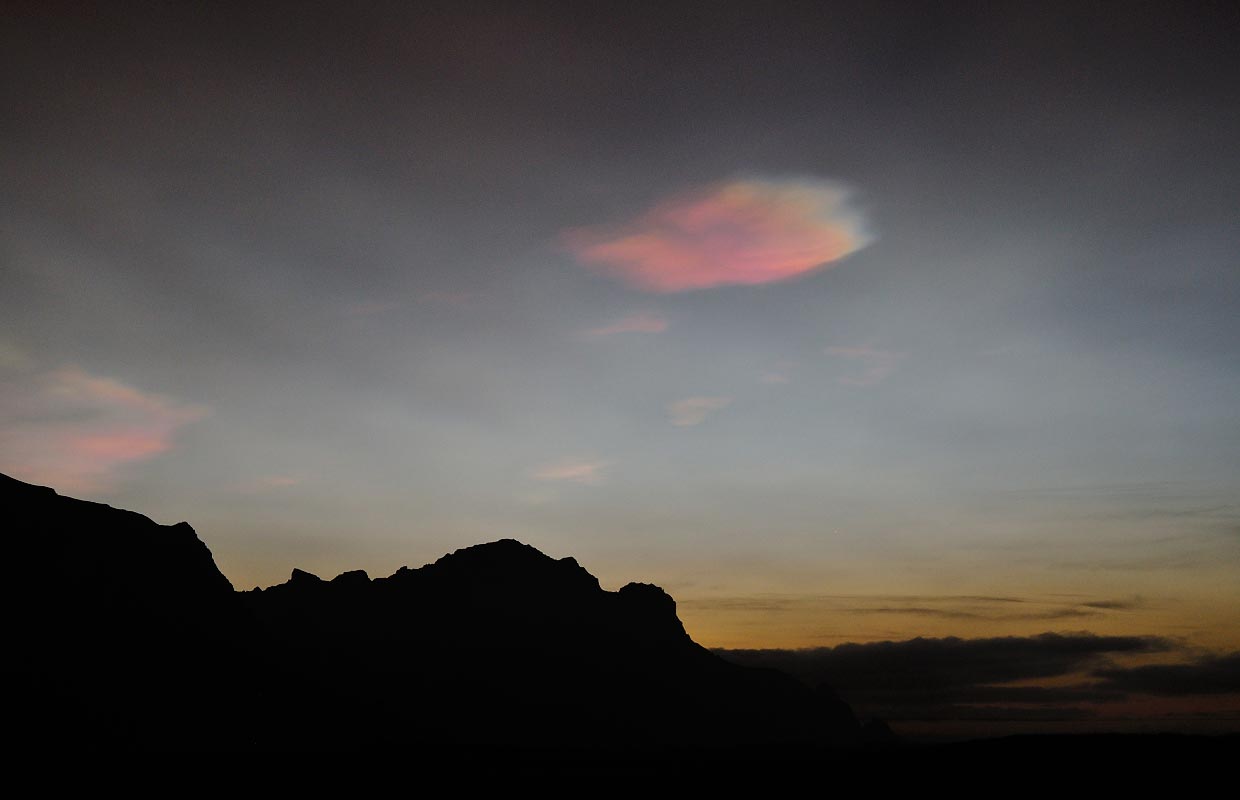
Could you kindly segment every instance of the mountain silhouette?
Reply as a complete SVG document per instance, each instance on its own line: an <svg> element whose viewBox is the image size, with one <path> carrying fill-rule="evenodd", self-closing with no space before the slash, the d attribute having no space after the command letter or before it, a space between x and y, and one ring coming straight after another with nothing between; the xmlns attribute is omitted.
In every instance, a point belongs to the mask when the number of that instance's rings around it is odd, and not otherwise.
<svg viewBox="0 0 1240 800"><path fill-rule="evenodd" d="M0 476L0 498L14 523L8 536L12 567L4 581L8 684L11 688L9 750L119 749L394 750L405 752L499 752L597 754L814 748L861 741L862 731L850 709L827 688L814 690L779 671L732 665L693 642L677 618L675 601L657 586L635 582L610 592L572 558L555 559L512 539L461 549L429 565L374 579L356 570L325 580L296 568L285 584L236 593L188 523L163 527L138 514L58 495L52 490Z"/></svg>
<svg viewBox="0 0 1240 800"><path fill-rule="evenodd" d="M139 514L62 496L48 488L29 485L0 474L0 499L10 524L5 539L9 566L0 582L4 609L5 669L9 694L6 731L11 749L222 747L232 718L244 701L234 693L242 663L237 657L253 640L254 629L230 582L218 571L210 552L188 524L162 526Z"/></svg>

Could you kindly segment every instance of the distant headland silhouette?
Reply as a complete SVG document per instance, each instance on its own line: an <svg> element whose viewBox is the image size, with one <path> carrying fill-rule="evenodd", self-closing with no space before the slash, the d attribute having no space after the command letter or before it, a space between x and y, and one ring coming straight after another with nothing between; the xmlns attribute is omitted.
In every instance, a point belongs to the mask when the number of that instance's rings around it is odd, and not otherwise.
<svg viewBox="0 0 1240 800"><path fill-rule="evenodd" d="M265 589L236 592L188 523L162 526L139 514L80 500L0 474L0 500L7 512L9 565L3 580L7 688L5 748L9 754L125 751L280 750L399 752L426 760L450 756L502 758L510 763L638 765L659 771L703 759L731 765L776 761L804 766L842 757L915 758L929 751L901 747L882 723L860 726L851 709L826 686L813 688L780 671L730 663L692 641L679 620L674 600L657 586L635 582L610 592L572 558L555 559L512 539L466 547L418 569L403 568L382 579L354 570L326 580L295 568L288 582ZM1079 754L1134 748L1133 739L1075 737L987 743L986 757ZM1195 739L1143 738L1141 748L1164 754L1203 751ZM1236 746L1233 736L1204 747L1207 754Z"/></svg>

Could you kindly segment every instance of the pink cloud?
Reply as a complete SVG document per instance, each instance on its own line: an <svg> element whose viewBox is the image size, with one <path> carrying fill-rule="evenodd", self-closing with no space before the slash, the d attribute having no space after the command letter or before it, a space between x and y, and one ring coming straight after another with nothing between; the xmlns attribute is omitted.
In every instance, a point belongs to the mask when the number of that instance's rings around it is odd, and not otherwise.
<svg viewBox="0 0 1240 800"><path fill-rule="evenodd" d="M672 403L668 408L669 417L674 425L682 427L699 425L712 413L727 407L731 402L731 398L725 397L690 397Z"/></svg>
<svg viewBox="0 0 1240 800"><path fill-rule="evenodd" d="M788 279L822 269L872 242L861 213L849 207L847 191L835 184L810 180L743 180L724 183L662 202L626 225L578 228L563 232L562 241L579 262L595 267L639 289L661 294L727 285L757 285Z"/></svg>
<svg viewBox="0 0 1240 800"><path fill-rule="evenodd" d="M535 479L549 481L563 481L589 485L598 485L604 481L604 472L611 462L602 460L592 460L567 458L535 470L532 475Z"/></svg>
<svg viewBox="0 0 1240 800"><path fill-rule="evenodd" d="M110 378L91 375L76 367L68 367L0 384L0 468L22 479L71 492L92 492L104 490L114 485L123 466L157 457L171 448L175 431L209 413L204 406L184 404L163 395L147 393Z"/></svg>
<svg viewBox="0 0 1240 800"><path fill-rule="evenodd" d="M667 329L668 323L666 319L656 314L642 312L626 316L606 325L586 330L585 335L596 337L627 333L661 333Z"/></svg>
<svg viewBox="0 0 1240 800"><path fill-rule="evenodd" d="M865 345L859 346L827 347L825 353L858 362L861 368L860 372L854 375L840 377L839 382L847 385L860 386L874 385L884 380L892 374L906 354L875 349Z"/></svg>

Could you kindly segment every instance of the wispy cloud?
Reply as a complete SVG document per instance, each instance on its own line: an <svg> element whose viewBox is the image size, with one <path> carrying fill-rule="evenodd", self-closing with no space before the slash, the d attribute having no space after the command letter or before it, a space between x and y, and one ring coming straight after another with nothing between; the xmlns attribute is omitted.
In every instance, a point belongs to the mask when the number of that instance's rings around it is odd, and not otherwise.
<svg viewBox="0 0 1240 800"><path fill-rule="evenodd" d="M589 329L584 332L589 337L601 337L627 333L662 333L669 327L666 319L660 315L646 312L640 312L625 316L605 325Z"/></svg>
<svg viewBox="0 0 1240 800"><path fill-rule="evenodd" d="M477 299L477 293L469 291L445 291L437 290L423 293L418 298L418 302L425 304L461 308L473 304Z"/></svg>
<svg viewBox="0 0 1240 800"><path fill-rule="evenodd" d="M730 397L689 397L675 402L669 405L668 411L671 422L677 426L694 426L700 424L712 413L728 406L732 402Z"/></svg>
<svg viewBox="0 0 1240 800"><path fill-rule="evenodd" d="M782 360L775 363L771 369L761 374L759 379L762 383L769 384L786 384L791 382L791 372L797 366L797 362L790 360Z"/></svg>
<svg viewBox="0 0 1240 800"><path fill-rule="evenodd" d="M895 371L907 354L877 349L864 345L860 346L835 346L826 348L825 352L830 355L857 362L861 368L859 373L839 377L839 382L847 385L860 386L869 386L879 383L888 377Z"/></svg>
<svg viewBox="0 0 1240 800"><path fill-rule="evenodd" d="M32 361L28 354L21 348L15 344L6 340L0 339L0 368L9 369L25 369L31 365Z"/></svg>
<svg viewBox="0 0 1240 800"><path fill-rule="evenodd" d="M847 613L863 615L882 614L934 617L947 619L1005 621L1030 620L1056 620L1098 616L1103 612L1089 608L1062 608L1037 612L992 614L958 608L947 608L920 606L882 606L846 609Z"/></svg>
<svg viewBox="0 0 1240 800"><path fill-rule="evenodd" d="M1026 597L979 595L856 594L850 595L810 594L760 594L745 596L721 596L683 599L680 604L688 608L707 609L713 612L775 612L864 615L883 615L991 622L1058 620L1105 616L1114 612L1131 612L1149 608L1141 597L1126 599L1091 598L1087 596L1070 596L1066 597L1037 595Z"/></svg>
<svg viewBox="0 0 1240 800"><path fill-rule="evenodd" d="M626 225L578 228L564 232L562 241L581 263L594 266L640 290L662 293L678 292L728 285L758 285L787 279L826 267L872 242L863 215L849 204L849 192L838 184L812 179L758 179L725 182L661 202Z"/></svg>
<svg viewBox="0 0 1240 800"><path fill-rule="evenodd" d="M1093 601L1081 603L1082 607L1112 611L1131 611L1146 608L1148 604L1142 597L1138 596L1125 600L1105 600Z"/></svg>
<svg viewBox="0 0 1240 800"><path fill-rule="evenodd" d="M68 491L87 492L103 490L115 484L124 466L151 459L169 450L178 429L207 415L207 407L184 403L163 395L148 393L111 378L93 375L71 366L0 384L0 466L17 477Z"/></svg>
<svg viewBox="0 0 1240 800"><path fill-rule="evenodd" d="M380 315L401 308L404 303L397 301L380 301L361 301L350 303L344 306L343 312L346 316L355 317L363 317Z"/></svg>
<svg viewBox="0 0 1240 800"><path fill-rule="evenodd" d="M565 458L555 462L538 468L531 473L532 477L539 480L569 482L587 485L599 485L605 481L605 471L611 466L612 462L604 460L594 460L575 458Z"/></svg>

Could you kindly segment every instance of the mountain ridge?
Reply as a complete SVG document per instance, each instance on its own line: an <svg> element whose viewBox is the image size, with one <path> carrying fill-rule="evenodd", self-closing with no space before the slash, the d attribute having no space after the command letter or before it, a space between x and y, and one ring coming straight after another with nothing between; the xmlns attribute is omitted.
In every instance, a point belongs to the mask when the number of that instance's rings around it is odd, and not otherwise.
<svg viewBox="0 0 1240 800"><path fill-rule="evenodd" d="M6 671L36 688L17 705L14 729L26 732L17 749L60 746L104 749L385 750L415 746L438 748L514 747L603 753L672 748L815 747L858 742L861 729L849 708L828 691L815 691L782 673L730 664L694 642L677 618L675 600L656 585L634 582L610 592L572 557L554 558L516 540L504 539L459 549L429 564L373 579L359 569L326 580L295 567L286 583L238 593L214 562L209 549L186 522L164 527L139 514L61 495L0 475L0 501L15 512L18 549L28 564L56 564L73 580L44 582L33 569L6 585L6 616L19 657Z"/></svg>

